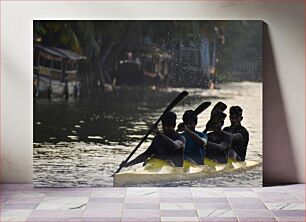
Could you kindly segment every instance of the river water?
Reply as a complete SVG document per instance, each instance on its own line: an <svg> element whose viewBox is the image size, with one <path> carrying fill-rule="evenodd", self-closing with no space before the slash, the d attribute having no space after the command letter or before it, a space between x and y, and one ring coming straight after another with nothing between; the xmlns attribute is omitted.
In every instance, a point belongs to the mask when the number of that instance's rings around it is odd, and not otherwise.
<svg viewBox="0 0 306 222"><path fill-rule="evenodd" d="M168 104L183 90L188 90L189 96L172 110L176 113L180 123L184 110L195 108L204 101L212 101L212 106L198 116L198 123L197 128L200 132L204 129L212 108L216 102L222 101L228 105L227 114L230 106L239 104L243 109L243 124L248 130L250 134L250 139L246 159L262 161L262 83L242 82L240 83L231 83L223 85L221 89L215 90L172 88L154 90L140 88L126 89L119 89L114 93L107 93L88 100L76 100L72 99L68 101L61 99L49 101L41 98L35 102L34 115L34 142L33 149L34 175L33 182L35 186L46 187L81 187L95 186L110 187L114 184L112 175L119 165L129 154L139 142L147 131L149 126L155 122ZM161 183L147 184L143 186L193 186L204 187L227 186L262 186L262 165L253 169L238 173L190 181L178 181L174 183ZM140 147L133 157L144 151L149 145L154 136L150 135L146 142ZM228 117L225 122L225 126L229 125ZM140 164L132 167L141 166Z"/></svg>

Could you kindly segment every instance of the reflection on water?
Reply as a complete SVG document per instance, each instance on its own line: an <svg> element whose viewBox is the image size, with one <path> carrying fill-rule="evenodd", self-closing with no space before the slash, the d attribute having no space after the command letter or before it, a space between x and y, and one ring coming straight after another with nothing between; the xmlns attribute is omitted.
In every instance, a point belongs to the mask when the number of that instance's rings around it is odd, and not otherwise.
<svg viewBox="0 0 306 222"><path fill-rule="evenodd" d="M187 89L172 88L156 90L143 89L139 88L117 90L116 93L105 94L90 100L76 100L67 102L61 99L49 101L45 100L36 100L34 120L34 185L39 186L112 186L113 179L111 175L118 167L121 161L125 159L138 143L147 131L149 126L153 124L161 114L164 109L177 94L184 90L189 91L189 96L181 103L173 109L180 122L183 112L187 109L195 109L201 102L210 101L214 104L201 114L199 116L197 129L203 131L213 105L220 100L226 103L229 107L233 105L241 105L244 110L244 117L243 124L248 130L250 134L250 140L246 159L262 160L262 83L256 83L244 82L242 83L232 83L225 85L219 90ZM149 186L249 186L260 186L262 182L262 169L259 167L246 172L212 178L204 178L200 180L183 182L179 181L171 184L149 184ZM144 151L154 136L150 135L146 142L140 147L135 156ZM225 126L229 125L228 118L225 122Z"/></svg>

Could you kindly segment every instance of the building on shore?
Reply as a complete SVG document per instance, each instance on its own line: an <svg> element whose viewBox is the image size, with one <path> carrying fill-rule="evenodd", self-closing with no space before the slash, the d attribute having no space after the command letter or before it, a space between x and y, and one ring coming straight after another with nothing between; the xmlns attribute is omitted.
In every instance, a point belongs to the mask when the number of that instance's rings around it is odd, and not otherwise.
<svg viewBox="0 0 306 222"><path fill-rule="evenodd" d="M39 97L45 97L49 98L54 97L65 97L67 98L72 95L77 96L79 95L80 91L78 75L78 62L82 60L87 58L79 54L66 49L59 48L40 45L35 45L34 47L33 84L34 98Z"/></svg>

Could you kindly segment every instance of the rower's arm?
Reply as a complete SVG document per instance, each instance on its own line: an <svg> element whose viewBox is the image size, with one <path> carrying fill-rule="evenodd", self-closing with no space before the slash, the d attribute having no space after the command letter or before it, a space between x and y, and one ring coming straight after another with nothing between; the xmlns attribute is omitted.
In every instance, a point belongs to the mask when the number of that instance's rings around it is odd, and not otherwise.
<svg viewBox="0 0 306 222"><path fill-rule="evenodd" d="M219 144L213 142L207 141L207 148L213 149L217 149L221 151L225 151L228 147L228 146L229 145L224 142L222 142Z"/></svg>
<svg viewBox="0 0 306 222"><path fill-rule="evenodd" d="M243 139L243 137L241 133L237 133L233 134L233 139L234 141L238 141Z"/></svg>
<svg viewBox="0 0 306 222"><path fill-rule="evenodd" d="M222 132L223 134L231 139L231 141L238 141L243 140L243 135L240 133L231 133L224 130Z"/></svg>
<svg viewBox="0 0 306 222"><path fill-rule="evenodd" d="M246 130L246 132L240 133L237 134L241 134L242 138L241 140L242 142L242 146L240 147L242 149L246 149L248 145L249 139L249 134ZM240 149L239 148L238 146L236 149Z"/></svg>
<svg viewBox="0 0 306 222"><path fill-rule="evenodd" d="M176 150L177 149L183 149L185 145L185 141L177 140L174 141L164 134L160 132L158 134L168 143L169 147L170 147Z"/></svg>
<svg viewBox="0 0 306 222"><path fill-rule="evenodd" d="M125 167L127 167L143 162L148 159L151 155L150 149L152 148L150 146L146 151L141 154L134 159L126 163L125 162Z"/></svg>
<svg viewBox="0 0 306 222"><path fill-rule="evenodd" d="M203 138L202 138L194 132L190 130L190 129L186 127L185 130L185 131L191 138L194 142L201 146L206 146L207 144L207 139Z"/></svg>

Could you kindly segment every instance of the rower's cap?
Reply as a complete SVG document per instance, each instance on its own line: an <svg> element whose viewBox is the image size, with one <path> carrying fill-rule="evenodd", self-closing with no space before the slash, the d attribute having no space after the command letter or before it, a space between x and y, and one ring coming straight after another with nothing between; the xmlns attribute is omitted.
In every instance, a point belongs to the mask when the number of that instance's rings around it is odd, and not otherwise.
<svg viewBox="0 0 306 222"><path fill-rule="evenodd" d="M232 106L230 109L230 115L233 115L242 116L242 111L243 111L241 107L237 106Z"/></svg>
<svg viewBox="0 0 306 222"><path fill-rule="evenodd" d="M193 121L197 123L197 116L194 112L193 110L186 110L188 111L184 111L186 112L184 113L182 118L184 123L187 123Z"/></svg>

